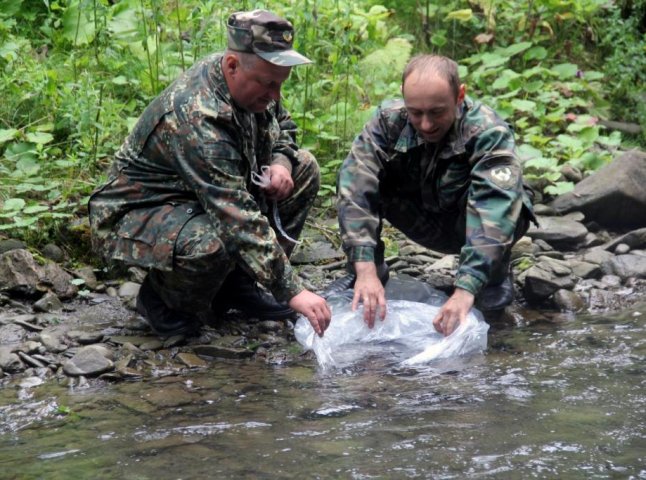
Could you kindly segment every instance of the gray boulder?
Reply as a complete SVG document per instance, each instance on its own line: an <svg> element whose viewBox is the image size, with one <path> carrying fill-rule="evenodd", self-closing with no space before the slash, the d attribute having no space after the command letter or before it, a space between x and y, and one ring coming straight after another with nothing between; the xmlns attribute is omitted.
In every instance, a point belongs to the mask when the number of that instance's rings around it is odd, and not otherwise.
<svg viewBox="0 0 646 480"><path fill-rule="evenodd" d="M618 255L611 259L609 263L610 265L610 270L624 281L631 277L638 278L646 278L646 256L631 254L627 254L623 255Z"/></svg>
<svg viewBox="0 0 646 480"><path fill-rule="evenodd" d="M567 290L572 289L575 283L572 271L567 262L547 257L541 257L539 261L533 266L519 275L518 280L524 284L524 290L526 299L530 302L540 302L556 292L563 289Z"/></svg>
<svg viewBox="0 0 646 480"><path fill-rule="evenodd" d="M558 197L550 204L556 211L562 214L575 211L583 212L587 219L609 228L638 228L646 225L646 162L646 153L634 150L625 153L576 185L574 190Z"/></svg>
<svg viewBox="0 0 646 480"><path fill-rule="evenodd" d="M538 217L540 227L532 225L525 235L535 240L543 240L556 249L563 250L574 249L584 242L588 233L589 233L586 227L578 221L562 217Z"/></svg>

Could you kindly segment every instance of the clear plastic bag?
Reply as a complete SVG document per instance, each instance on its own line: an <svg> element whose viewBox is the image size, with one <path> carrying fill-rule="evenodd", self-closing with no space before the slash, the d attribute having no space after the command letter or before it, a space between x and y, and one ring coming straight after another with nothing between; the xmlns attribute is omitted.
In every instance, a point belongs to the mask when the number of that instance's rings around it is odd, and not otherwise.
<svg viewBox="0 0 646 480"><path fill-rule="evenodd" d="M333 312L331 324L322 338L316 335L306 318L300 316L295 327L296 340L307 350L313 350L321 367L326 368L347 366L369 355L382 355L404 365L422 364L435 360L480 352L486 349L488 325L477 310L472 309L465 322L446 338L435 330L431 322L447 298L444 294L419 281L391 279L386 290L387 304L387 315L385 321L377 319L373 328L369 329L363 319L363 307L358 308L354 313L351 309L352 290L327 299Z"/></svg>

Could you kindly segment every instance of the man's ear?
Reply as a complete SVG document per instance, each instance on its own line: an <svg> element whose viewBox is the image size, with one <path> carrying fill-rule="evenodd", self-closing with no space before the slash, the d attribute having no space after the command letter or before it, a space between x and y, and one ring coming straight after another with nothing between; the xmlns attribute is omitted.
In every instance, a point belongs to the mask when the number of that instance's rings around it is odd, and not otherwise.
<svg viewBox="0 0 646 480"><path fill-rule="evenodd" d="M223 68L227 74L232 75L230 74L235 74L239 66L239 60L236 55L230 53L225 55L223 63Z"/></svg>
<svg viewBox="0 0 646 480"><path fill-rule="evenodd" d="M461 84L458 91L457 104L457 105L461 105L464 100L466 93L466 88L465 84Z"/></svg>

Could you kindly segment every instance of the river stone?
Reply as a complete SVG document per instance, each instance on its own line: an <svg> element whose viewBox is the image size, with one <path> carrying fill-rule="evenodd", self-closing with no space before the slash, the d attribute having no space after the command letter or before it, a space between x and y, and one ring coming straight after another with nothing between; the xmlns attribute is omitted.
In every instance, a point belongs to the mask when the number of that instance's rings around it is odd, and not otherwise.
<svg viewBox="0 0 646 480"><path fill-rule="evenodd" d="M588 232L585 226L577 221L572 220L560 217L539 217L540 228L532 224L526 234L533 239L540 239L545 241L553 247L559 249L574 249L580 245L584 240Z"/></svg>
<svg viewBox="0 0 646 480"><path fill-rule="evenodd" d="M27 247L25 243L19 240L15 239L8 239L0 241L0 255L11 250L26 249Z"/></svg>
<svg viewBox="0 0 646 480"><path fill-rule="evenodd" d="M94 269L89 266L84 266L73 271L74 276L85 281L84 285L91 290L95 290L98 286L98 282L96 277L94 273Z"/></svg>
<svg viewBox="0 0 646 480"><path fill-rule="evenodd" d="M137 296L141 285L133 282L124 282L119 288L118 293L119 298L132 298Z"/></svg>
<svg viewBox="0 0 646 480"><path fill-rule="evenodd" d="M276 321L273 321L268 320L260 322L259 322L258 326L262 332L280 332L284 329L284 324L280 322Z"/></svg>
<svg viewBox="0 0 646 480"><path fill-rule="evenodd" d="M65 259L65 255L62 249L58 246L52 243L47 243L49 244L45 245L41 251L43 256L55 262L62 263Z"/></svg>
<svg viewBox="0 0 646 480"><path fill-rule="evenodd" d="M597 247L589 250L583 254L580 258L583 261L599 265L603 265L609 262L614 256L612 253L602 248Z"/></svg>
<svg viewBox="0 0 646 480"><path fill-rule="evenodd" d="M198 356L192 353L184 352L180 352L175 357L178 361L190 368L199 368L206 367L210 364Z"/></svg>
<svg viewBox="0 0 646 480"><path fill-rule="evenodd" d="M74 376L89 376L98 375L105 372L110 371L114 368L114 363L105 356L107 349L101 346L92 345L81 348L69 361L64 363L63 370L67 375Z"/></svg>
<svg viewBox="0 0 646 480"><path fill-rule="evenodd" d="M626 254L630 252L630 246L624 243L619 243L614 249L614 254L617 255L621 255Z"/></svg>
<svg viewBox="0 0 646 480"><path fill-rule="evenodd" d="M600 238L597 234L590 232L587 233L581 245L581 247L586 248L590 248L598 246L604 244L604 240Z"/></svg>
<svg viewBox="0 0 646 480"><path fill-rule="evenodd" d="M623 280L625 280L631 277L640 278L646 278L646 257L641 255L629 254L618 255L611 259L609 263L610 265L610 270L617 275Z"/></svg>
<svg viewBox="0 0 646 480"><path fill-rule="evenodd" d="M569 290L561 289L553 293L553 300L556 306L560 311L569 312L579 312L585 309L586 305L583 299L577 294Z"/></svg>
<svg viewBox="0 0 646 480"><path fill-rule="evenodd" d="M16 350L24 352L30 354L37 353L42 345L40 342L35 341L31 340L28 340L21 343Z"/></svg>
<svg viewBox="0 0 646 480"><path fill-rule="evenodd" d="M541 259L533 266L519 275L519 281L524 284L524 289L526 297L528 301L539 301L545 299L560 289L570 289L574 286L574 282L571 269L566 262L546 257L541 257Z"/></svg>
<svg viewBox="0 0 646 480"><path fill-rule="evenodd" d="M538 203L534 205L534 211L535 215L540 216L554 216L558 215L557 211L553 208L547 205L539 203Z"/></svg>
<svg viewBox="0 0 646 480"><path fill-rule="evenodd" d="M534 245L531 238L527 236L523 236L512 246L511 259L514 260L521 257L533 255L538 249L538 247Z"/></svg>
<svg viewBox="0 0 646 480"><path fill-rule="evenodd" d="M328 242L320 241L315 241L308 245L301 244L296 248L290 257L290 262L296 264L319 263L319 262L335 260L344 258L345 254L341 249L335 248Z"/></svg>
<svg viewBox="0 0 646 480"><path fill-rule="evenodd" d="M10 372L17 372L22 370L24 366L21 361L19 357L16 353L12 352L12 348L7 346L0 346L0 368L5 371Z"/></svg>
<svg viewBox="0 0 646 480"><path fill-rule="evenodd" d="M610 228L640 227L646 224L646 162L646 153L635 150L625 153L580 182L575 187L572 191L558 197L550 205L561 213L580 211L584 213L588 219Z"/></svg>
<svg viewBox="0 0 646 480"><path fill-rule="evenodd" d="M99 331L72 330L71 330L67 334L68 338L83 345L94 344L102 341L104 336L103 332Z"/></svg>
<svg viewBox="0 0 646 480"><path fill-rule="evenodd" d="M426 273L436 270L441 270L445 269L449 270L454 269L456 256L454 255L447 255L428 266L424 269Z"/></svg>
<svg viewBox="0 0 646 480"><path fill-rule="evenodd" d="M196 345L193 349L196 354L211 357L218 358L239 359L243 359L252 357L254 353L253 351L247 349L211 344L205 345Z"/></svg>
<svg viewBox="0 0 646 480"><path fill-rule="evenodd" d="M618 244L625 244L629 246L631 250L646 248L646 228L641 228L627 233L613 240L606 245L606 249L610 250L614 250Z"/></svg>
<svg viewBox="0 0 646 480"><path fill-rule="evenodd" d="M622 280L620 276L611 274L606 274L600 280L601 287L606 289L611 288L617 288L621 286Z"/></svg>
<svg viewBox="0 0 646 480"><path fill-rule="evenodd" d="M163 388L158 388L147 392L142 396L145 400L158 407L166 408L173 407L177 407L189 404L195 399L197 401L199 397L186 391L182 385L172 384L170 385L164 385Z"/></svg>
<svg viewBox="0 0 646 480"><path fill-rule="evenodd" d="M36 291L40 278L40 268L35 261L31 253L23 249L14 249L6 252L0 255L0 290L10 292L15 291L24 294L33 295Z"/></svg>
<svg viewBox="0 0 646 480"><path fill-rule="evenodd" d="M58 327L49 327L42 331L39 335L39 340L45 347L49 351L55 353L59 353L64 351L67 349L67 345L64 343L63 339L66 333L64 326L63 328L56 326Z"/></svg>
<svg viewBox="0 0 646 480"><path fill-rule="evenodd" d="M0 327L0 345L4 345L17 344L23 342L27 337L27 333L24 328L17 324L10 324Z"/></svg>
<svg viewBox="0 0 646 480"><path fill-rule="evenodd" d="M573 273L577 276L584 279L591 278L600 278L602 274L602 270L598 264L584 261L570 260L568 263L570 264Z"/></svg>
<svg viewBox="0 0 646 480"><path fill-rule="evenodd" d="M33 310L36 312L43 312L45 313L50 312L59 311L63 309L63 305L59 298L52 292L47 292L46 294L33 304Z"/></svg>
<svg viewBox="0 0 646 480"><path fill-rule="evenodd" d="M48 262L44 265L43 265L40 271L41 276L40 281L47 286L60 298L65 300L73 298L78 292L78 287L72 283L73 277L59 266L58 264L52 262Z"/></svg>

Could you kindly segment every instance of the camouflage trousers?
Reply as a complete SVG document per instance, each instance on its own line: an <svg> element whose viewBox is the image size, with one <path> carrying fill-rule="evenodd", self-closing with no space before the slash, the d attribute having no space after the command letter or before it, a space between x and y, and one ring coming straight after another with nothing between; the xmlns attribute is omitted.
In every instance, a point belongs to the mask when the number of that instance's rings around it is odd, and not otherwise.
<svg viewBox="0 0 646 480"><path fill-rule="evenodd" d="M220 237L206 214L199 209L182 227L178 235L176 231L177 225L168 225L169 232L159 231L160 235L177 235L174 248L174 260L172 270L150 269L149 274L153 287L171 309L189 312L203 312L211 309L211 303L227 276L236 266L234 259L228 255ZM313 155L304 150L298 150L298 163L291 172L295 187L291 196L277 203L278 215L284 232L293 238L298 238L302 230L308 213L315 200L320 182L318 165ZM285 252L289 256L294 247L293 243L283 238L276 226L270 204L269 211L265 213Z"/></svg>
<svg viewBox="0 0 646 480"><path fill-rule="evenodd" d="M379 239L375 254L375 260L377 264L383 263L385 246L381 239L381 235L384 219L403 233L410 239L426 248L446 254L459 254L466 241L467 197L465 193L458 203L456 211L447 213L430 212L422 208L421 203L410 198L400 196L387 198L382 197L382 209L378 231ZM509 272L512 246L525 234L529 227L529 217L523 207L516 224L512 239L504 248L502 259L493 270L489 279L488 285L498 285L505 279Z"/></svg>

